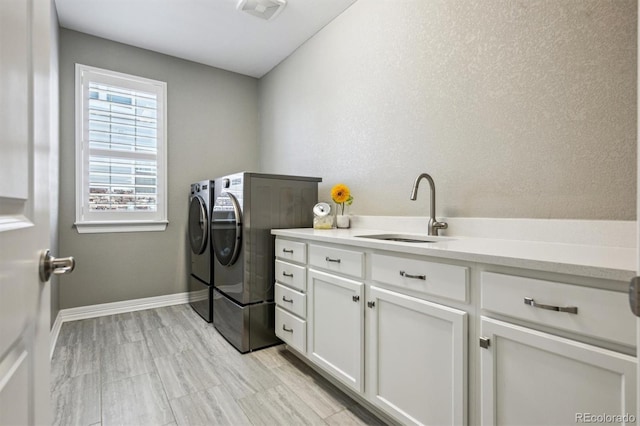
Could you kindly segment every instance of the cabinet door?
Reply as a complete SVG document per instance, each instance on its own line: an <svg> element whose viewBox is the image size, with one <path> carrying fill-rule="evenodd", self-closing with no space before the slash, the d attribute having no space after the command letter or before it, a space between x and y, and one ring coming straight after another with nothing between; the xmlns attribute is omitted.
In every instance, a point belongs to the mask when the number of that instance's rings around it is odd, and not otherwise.
<svg viewBox="0 0 640 426"><path fill-rule="evenodd" d="M635 424L636 406L636 358L524 327L482 317L481 331L483 338L489 338L489 346L481 351L481 404L483 425L551 425L589 423ZM603 416L599 422L597 416Z"/></svg>
<svg viewBox="0 0 640 426"><path fill-rule="evenodd" d="M363 284L355 281L310 269L308 276L308 347L311 360L333 375L339 380L351 388L359 392L363 392L363 345L364 335Z"/></svg>
<svg viewBox="0 0 640 426"><path fill-rule="evenodd" d="M367 301L367 328L367 360L370 364L369 371L368 397L377 405L405 424L448 425L466 424L467 402L467 316L465 312L372 286Z"/></svg>

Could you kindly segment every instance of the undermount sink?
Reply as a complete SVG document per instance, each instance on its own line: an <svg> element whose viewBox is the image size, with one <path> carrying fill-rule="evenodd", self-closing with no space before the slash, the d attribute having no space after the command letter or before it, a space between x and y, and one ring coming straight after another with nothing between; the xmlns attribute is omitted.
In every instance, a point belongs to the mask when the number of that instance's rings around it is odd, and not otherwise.
<svg viewBox="0 0 640 426"><path fill-rule="evenodd" d="M376 234L372 235L357 235L356 238L365 238L381 240L386 241L390 241L412 243L435 243L445 241L449 241L452 239L450 238L434 236L417 235L409 234Z"/></svg>

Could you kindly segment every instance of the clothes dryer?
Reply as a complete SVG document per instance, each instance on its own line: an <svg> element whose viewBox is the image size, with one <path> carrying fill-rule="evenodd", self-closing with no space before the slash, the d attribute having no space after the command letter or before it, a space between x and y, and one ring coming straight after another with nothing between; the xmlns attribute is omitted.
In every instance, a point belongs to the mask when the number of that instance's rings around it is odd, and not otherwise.
<svg viewBox="0 0 640 426"><path fill-rule="evenodd" d="M188 234L190 250L190 273L188 285L189 295L189 303L199 315L208 322L212 322L212 296L213 272L210 231L211 204L214 188L214 181L210 180L195 183L190 186L188 221Z"/></svg>
<svg viewBox="0 0 640 426"><path fill-rule="evenodd" d="M322 178L275 175L243 172L216 179L211 223L214 272L213 309L215 327L226 339L242 353L280 343L275 335L274 268L274 251L275 239L270 229L309 227L313 225L313 207L317 202L317 187Z"/></svg>

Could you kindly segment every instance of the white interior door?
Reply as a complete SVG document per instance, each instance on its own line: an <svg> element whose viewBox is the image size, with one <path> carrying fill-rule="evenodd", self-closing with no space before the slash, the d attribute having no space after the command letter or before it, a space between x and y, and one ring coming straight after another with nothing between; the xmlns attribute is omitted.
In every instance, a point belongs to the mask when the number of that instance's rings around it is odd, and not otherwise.
<svg viewBox="0 0 640 426"><path fill-rule="evenodd" d="M50 290L48 285L39 280L39 259L41 251L49 246L50 210L50 143L58 139L52 132L53 117L57 114L51 105L54 87L51 56L52 5L50 0L0 0L0 425L49 424L49 362Z"/></svg>
<svg viewBox="0 0 640 426"><path fill-rule="evenodd" d="M637 115L637 138L638 142L637 157L637 195L637 224L636 228L637 236L637 253L638 257L637 270L637 276L640 276L640 124L640 108L638 108ZM640 425L640 365L637 370L637 403L636 424ZM637 336L636 340L636 348L640 348L640 318L636 318L636 332ZM637 55L638 66L637 69L638 76L637 80L640 81L640 55ZM640 21L638 21L638 38L640 42ZM640 97L638 89L636 89L637 97L640 101ZM638 5L638 15L640 15L640 2Z"/></svg>

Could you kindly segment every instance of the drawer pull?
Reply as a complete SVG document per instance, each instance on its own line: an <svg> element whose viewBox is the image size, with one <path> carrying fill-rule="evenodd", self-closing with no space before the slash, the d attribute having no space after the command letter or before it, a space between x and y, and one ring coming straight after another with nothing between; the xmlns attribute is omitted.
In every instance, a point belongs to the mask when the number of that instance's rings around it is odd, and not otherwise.
<svg viewBox="0 0 640 426"><path fill-rule="evenodd" d="M327 256L325 259L328 263L329 262L341 263L341 259L334 259Z"/></svg>
<svg viewBox="0 0 640 426"><path fill-rule="evenodd" d="M400 275L407 278L418 279L422 280L426 280L426 275L415 275L409 274L404 271L399 271Z"/></svg>
<svg viewBox="0 0 640 426"><path fill-rule="evenodd" d="M292 273L288 273L284 271L283 271L282 275L286 277L291 277L292 279L293 275Z"/></svg>
<svg viewBox="0 0 640 426"><path fill-rule="evenodd" d="M285 327L287 326L284 325L284 323L282 327L285 332L293 333L293 329L289 329Z"/></svg>
<svg viewBox="0 0 640 426"><path fill-rule="evenodd" d="M578 308L569 306L570 307L565 307L549 305L542 304L536 303L534 299L529 297L525 297L523 302L527 305L537 308L554 311L574 314L578 314Z"/></svg>
<svg viewBox="0 0 640 426"><path fill-rule="evenodd" d="M293 249L289 249L283 248L283 253L293 253L294 251Z"/></svg>
<svg viewBox="0 0 640 426"><path fill-rule="evenodd" d="M293 303L293 299L288 299L284 296L282 296L282 300L285 302L289 303Z"/></svg>

